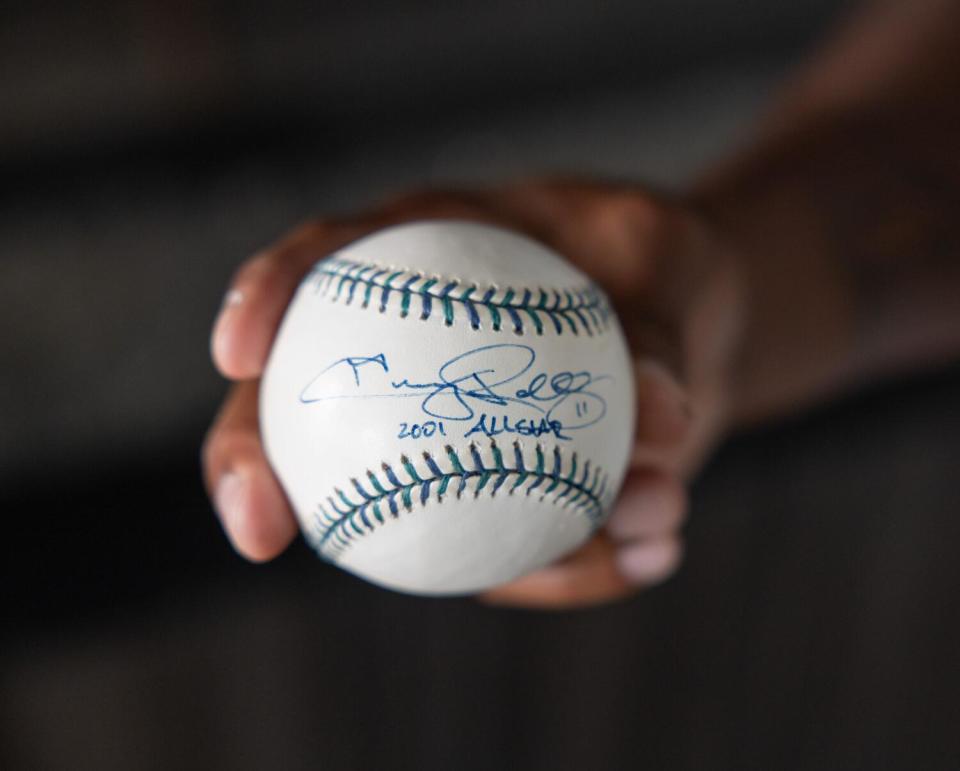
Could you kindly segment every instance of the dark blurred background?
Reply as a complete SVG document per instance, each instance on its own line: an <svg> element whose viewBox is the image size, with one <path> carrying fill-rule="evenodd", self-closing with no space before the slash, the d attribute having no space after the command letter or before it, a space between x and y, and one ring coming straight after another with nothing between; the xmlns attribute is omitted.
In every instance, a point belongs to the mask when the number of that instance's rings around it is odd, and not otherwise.
<svg viewBox="0 0 960 771"><path fill-rule="evenodd" d="M0 632L0 769L330 768L760 769L956 768L960 757L959 517L960 367L892 383L727 443L695 486L686 566L670 583L622 604L583 612L543 614L485 608L470 600L421 600L383 592L318 562L301 543L272 565L251 567L230 551L201 488L198 461L201 438L226 388L207 360L208 331L236 263L307 216L358 207L412 186L477 183L550 169L637 178L661 188L678 188L739 143L782 76L844 9L839 0L663 0L308 3L282 0L267 5L51 0L0 7L0 509L3 515L3 628Z"/></svg>

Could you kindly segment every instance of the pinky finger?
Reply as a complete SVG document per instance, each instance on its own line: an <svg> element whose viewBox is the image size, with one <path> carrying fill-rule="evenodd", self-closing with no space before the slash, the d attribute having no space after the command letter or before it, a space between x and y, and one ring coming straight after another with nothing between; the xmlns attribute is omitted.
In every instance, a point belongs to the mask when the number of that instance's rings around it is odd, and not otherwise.
<svg viewBox="0 0 960 771"><path fill-rule="evenodd" d="M613 601L628 595L638 588L627 581L619 571L616 562L616 549L611 541L603 534L598 534L580 549L561 561L483 594L479 598L488 604L546 609L567 609Z"/></svg>

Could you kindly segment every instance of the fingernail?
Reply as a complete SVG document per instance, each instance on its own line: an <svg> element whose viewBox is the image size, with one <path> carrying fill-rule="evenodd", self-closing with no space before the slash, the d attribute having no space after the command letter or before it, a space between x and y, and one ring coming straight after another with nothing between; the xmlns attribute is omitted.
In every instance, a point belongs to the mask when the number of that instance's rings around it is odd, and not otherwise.
<svg viewBox="0 0 960 771"><path fill-rule="evenodd" d="M242 516L247 494L247 486L245 480L238 474L234 472L228 472L221 477L216 489L215 500L221 521L228 534L232 534L237 523Z"/></svg>
<svg viewBox="0 0 960 771"><path fill-rule="evenodd" d="M615 557L618 570L626 581L632 584L648 584L662 580L672 573L678 560L678 547L671 541L656 541L640 543L620 549Z"/></svg>
<svg viewBox="0 0 960 771"><path fill-rule="evenodd" d="M240 290L235 288L228 291L225 296L223 301L222 306L225 309L235 306L243 302L245 298L243 292Z"/></svg>
<svg viewBox="0 0 960 771"><path fill-rule="evenodd" d="M221 307L214 325L215 330L219 329L221 324L230 311L238 306L244 301L245 297L242 291L238 289L231 289L225 295L221 304Z"/></svg>

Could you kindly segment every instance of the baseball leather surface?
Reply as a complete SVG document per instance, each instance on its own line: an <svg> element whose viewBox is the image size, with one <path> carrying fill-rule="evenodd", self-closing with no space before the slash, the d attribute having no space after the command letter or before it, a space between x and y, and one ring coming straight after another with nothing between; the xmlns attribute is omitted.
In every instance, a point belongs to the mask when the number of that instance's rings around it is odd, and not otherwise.
<svg viewBox="0 0 960 771"><path fill-rule="evenodd" d="M436 221L400 225L363 238L318 263L300 285L278 333L261 386L261 430L266 453L310 542L322 557L379 585L422 594L470 593L503 583L551 562L579 545L601 524L617 492L627 465L633 425L633 385L629 357L619 325L602 292L581 272L542 245L510 231L479 224Z"/></svg>

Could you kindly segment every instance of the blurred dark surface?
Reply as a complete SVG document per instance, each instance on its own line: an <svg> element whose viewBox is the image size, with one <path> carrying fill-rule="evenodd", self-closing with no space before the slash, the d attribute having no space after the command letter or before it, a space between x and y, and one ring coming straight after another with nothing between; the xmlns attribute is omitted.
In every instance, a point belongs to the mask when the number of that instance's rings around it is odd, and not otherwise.
<svg viewBox="0 0 960 771"><path fill-rule="evenodd" d="M625 603L578 613L542 614L486 608L470 600L426 601L380 591L317 562L301 543L271 566L248 566L229 550L199 484L198 447L224 387L207 361L207 333L229 273L238 262L305 216L357 206L412 185L482 182L541 169L572 169L679 186L734 145L779 77L837 12L837 2L587 2L273 4L268 18L229 3L42 3L0 9L0 400L0 509L3 513L3 625L0 629L0 769L331 768L653 768L900 769L955 768L960 757L959 560L960 369L956 367L876 388L783 425L738 438L724 447L695 488L686 566L672 582Z"/></svg>

